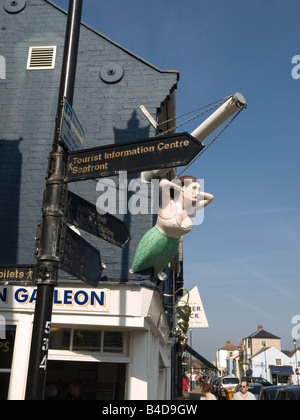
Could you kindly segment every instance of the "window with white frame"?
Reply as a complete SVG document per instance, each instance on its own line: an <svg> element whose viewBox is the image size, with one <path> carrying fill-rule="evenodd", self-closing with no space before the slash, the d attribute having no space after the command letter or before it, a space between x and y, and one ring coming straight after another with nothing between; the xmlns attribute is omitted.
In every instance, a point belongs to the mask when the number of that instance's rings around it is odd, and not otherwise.
<svg viewBox="0 0 300 420"><path fill-rule="evenodd" d="M55 350L64 350L84 352L94 352L104 354L113 354L126 355L126 350L127 334L120 331L109 331L94 329L70 328L53 327L51 330L50 341L50 349Z"/></svg>

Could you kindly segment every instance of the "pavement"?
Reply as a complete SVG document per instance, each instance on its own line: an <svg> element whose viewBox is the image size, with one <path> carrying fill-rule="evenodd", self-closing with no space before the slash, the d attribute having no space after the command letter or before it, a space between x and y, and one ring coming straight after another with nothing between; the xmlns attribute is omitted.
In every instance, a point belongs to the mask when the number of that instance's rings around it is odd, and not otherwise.
<svg viewBox="0 0 300 420"><path fill-rule="evenodd" d="M194 390L189 392L190 398L188 399L193 400L200 400L201 393L200 392L200 386L198 386L196 385Z"/></svg>

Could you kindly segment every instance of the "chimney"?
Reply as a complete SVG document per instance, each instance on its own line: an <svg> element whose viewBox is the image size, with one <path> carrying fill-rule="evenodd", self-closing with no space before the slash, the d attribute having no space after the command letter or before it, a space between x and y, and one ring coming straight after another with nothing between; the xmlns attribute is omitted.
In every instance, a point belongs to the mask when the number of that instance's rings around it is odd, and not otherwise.
<svg viewBox="0 0 300 420"><path fill-rule="evenodd" d="M263 328L263 325L261 324L258 325L258 329L260 332Z"/></svg>

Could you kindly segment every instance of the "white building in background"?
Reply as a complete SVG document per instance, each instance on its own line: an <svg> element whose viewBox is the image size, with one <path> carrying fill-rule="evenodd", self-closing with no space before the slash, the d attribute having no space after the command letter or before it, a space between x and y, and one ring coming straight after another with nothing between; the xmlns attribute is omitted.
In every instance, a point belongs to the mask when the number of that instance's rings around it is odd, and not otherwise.
<svg viewBox="0 0 300 420"><path fill-rule="evenodd" d="M261 377L272 383L279 385L283 384L284 385L290 383L291 380L294 385L297 385L299 376L296 375L296 369L300 369L300 351L297 349L297 355L293 352L283 352L274 346L263 348L250 359L250 369L252 369L254 377ZM297 360L297 366L296 363L296 358ZM285 354L289 353L289 355Z"/></svg>
<svg viewBox="0 0 300 420"><path fill-rule="evenodd" d="M216 359L217 367L220 372L222 375L226 374L230 375L235 373L234 368L232 363L231 365L230 359L232 362L234 356L238 356L239 354L239 347L232 344L231 341L227 341L225 346L217 350L216 355Z"/></svg>

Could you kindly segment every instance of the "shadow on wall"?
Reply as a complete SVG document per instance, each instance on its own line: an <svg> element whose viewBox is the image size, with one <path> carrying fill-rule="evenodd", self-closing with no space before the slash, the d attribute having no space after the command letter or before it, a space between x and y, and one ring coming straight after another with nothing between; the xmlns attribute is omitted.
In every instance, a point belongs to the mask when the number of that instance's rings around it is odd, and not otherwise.
<svg viewBox="0 0 300 420"><path fill-rule="evenodd" d="M137 112L134 110L130 119L129 120L127 125L127 129L119 129L114 127L115 144L119 144L133 141L138 140L149 138L150 129L150 125L140 128L140 123L138 118L137 117Z"/></svg>
<svg viewBox="0 0 300 420"><path fill-rule="evenodd" d="M22 161L22 154L20 153L19 146L23 138L19 138L18 140L10 140L0 139L0 236L1 240L0 245L0 264L17 264L18 242L19 218L20 192L21 173Z"/></svg>
<svg viewBox="0 0 300 420"><path fill-rule="evenodd" d="M149 138L150 132L150 125L144 127L140 127L140 122L137 116L137 112L134 110L131 117L128 122L127 129L119 129L114 127L115 144L119 144ZM129 273L131 266L132 259L135 252L134 241L134 233L130 231L135 227L132 224L132 216L128 211L123 220L131 235L131 243L123 249L122 254L122 261L121 268L122 266L121 277L123 279L128 279ZM146 222L145 229L146 233L146 226L149 222L149 215L141 216L140 214L138 223L142 223L140 218L144 217ZM128 174L128 184L131 179L137 178L141 175L137 174ZM131 197L134 193L128 191L127 197L129 202ZM119 185L119 188L122 188L122 186ZM123 187L127 188L127 186L123 186ZM135 216L135 217L137 221L137 217Z"/></svg>

